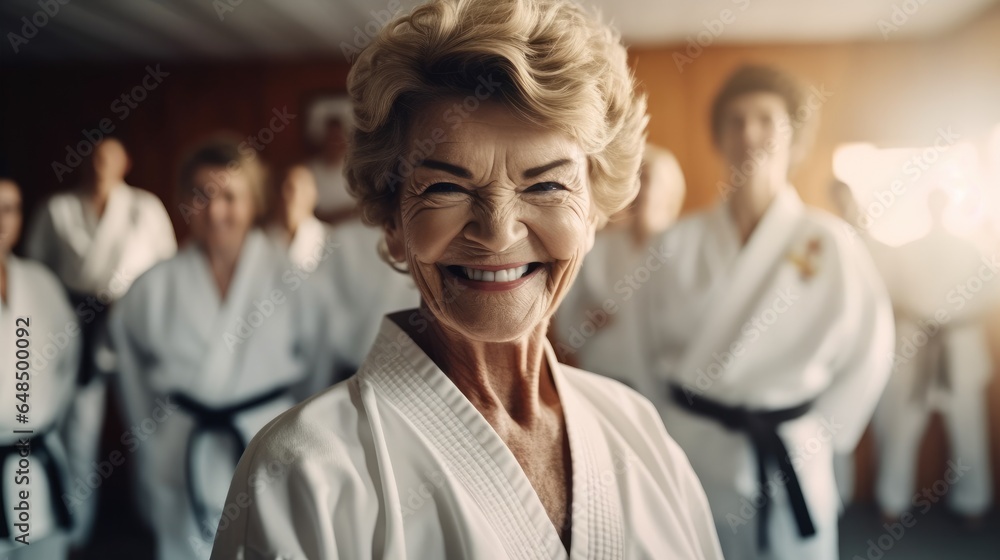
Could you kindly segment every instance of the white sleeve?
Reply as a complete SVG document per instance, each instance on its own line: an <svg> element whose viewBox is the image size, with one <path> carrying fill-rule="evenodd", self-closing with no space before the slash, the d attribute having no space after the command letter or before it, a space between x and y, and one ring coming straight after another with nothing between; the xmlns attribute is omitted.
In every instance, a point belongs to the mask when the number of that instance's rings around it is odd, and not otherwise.
<svg viewBox="0 0 1000 560"><path fill-rule="evenodd" d="M833 436L833 445L836 452L852 452L869 422L891 372L891 358L895 343L894 320L890 301L883 284L868 254L861 251L843 253L844 307L835 333L843 341L830 366L833 377L832 385L820 396L813 409L839 428Z"/></svg>
<svg viewBox="0 0 1000 560"><path fill-rule="evenodd" d="M174 256L177 251L177 242L175 233L168 213L162 202L157 197L150 206L151 220L153 221L154 239L155 246L154 251L158 261L165 260Z"/></svg>
<svg viewBox="0 0 1000 560"><path fill-rule="evenodd" d="M650 401L642 398L636 411L639 418L638 425L652 432L652 445L664 470L672 474L670 492L678 496L685 509L687 526L680 529L685 533L692 535L699 548L697 558L709 560L724 560L716 526L704 488L683 450L668 434L660 416Z"/></svg>
<svg viewBox="0 0 1000 560"><path fill-rule="evenodd" d="M287 558L318 560L373 558L377 549L375 526L378 515L378 499L371 486L362 481L368 477L368 472L358 472L343 444L328 437L319 440L304 429L274 426L283 421L280 417L260 431L241 458L226 499L226 505L216 533L211 560L277 560Z"/></svg>

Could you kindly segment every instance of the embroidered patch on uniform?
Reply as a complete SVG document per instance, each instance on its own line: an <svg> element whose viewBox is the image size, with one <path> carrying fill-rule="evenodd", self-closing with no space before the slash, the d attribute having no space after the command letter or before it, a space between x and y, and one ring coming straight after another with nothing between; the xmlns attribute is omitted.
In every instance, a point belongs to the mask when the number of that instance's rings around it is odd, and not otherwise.
<svg viewBox="0 0 1000 560"><path fill-rule="evenodd" d="M818 264L820 255L822 251L822 243L819 237L810 239L803 250L797 253L790 253L786 258L798 268L802 280L807 281L813 277L818 271Z"/></svg>

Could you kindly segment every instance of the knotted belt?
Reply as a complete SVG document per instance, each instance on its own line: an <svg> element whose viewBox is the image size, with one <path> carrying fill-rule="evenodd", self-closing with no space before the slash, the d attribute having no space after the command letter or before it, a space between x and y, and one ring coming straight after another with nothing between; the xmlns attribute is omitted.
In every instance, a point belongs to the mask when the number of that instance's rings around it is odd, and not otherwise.
<svg viewBox="0 0 1000 560"><path fill-rule="evenodd" d="M291 387L281 387L239 403L222 408L212 408L196 401L187 395L179 393L170 394L170 398L183 410L195 419L195 425L189 437L186 448L186 486L193 512L203 538L210 542L214 537L214 531L208 528L212 526L208 511L209 507L195 489L194 445L201 436L213 432L226 434L236 442L238 452L236 456L237 462L249 444L235 425L235 419L237 415L272 401L285 395Z"/></svg>
<svg viewBox="0 0 1000 560"><path fill-rule="evenodd" d="M758 548L765 551L769 545L768 525L771 499L766 493L768 462L774 462L785 477L788 496L801 537L809 537L816 533L802 490L787 449L777 431L779 424L801 417L813 406L811 401L792 408L768 411L758 411L720 404L683 390L680 386L671 384L670 389L673 400L684 409L694 414L714 419L730 430L744 432L749 438L755 452L757 461L759 490L763 499L758 526Z"/></svg>
<svg viewBox="0 0 1000 560"><path fill-rule="evenodd" d="M58 526L64 529L69 529L72 525L70 512L67 505L62 499L64 494L62 474L46 442L45 434L44 432L27 439L31 457L36 458L41 464L49 483L51 502ZM0 483L0 539L10 539L8 520L6 516L6 502L3 490L4 485ZM0 470L5 464L10 455L20 457L22 445L15 444L11 445L0 446Z"/></svg>

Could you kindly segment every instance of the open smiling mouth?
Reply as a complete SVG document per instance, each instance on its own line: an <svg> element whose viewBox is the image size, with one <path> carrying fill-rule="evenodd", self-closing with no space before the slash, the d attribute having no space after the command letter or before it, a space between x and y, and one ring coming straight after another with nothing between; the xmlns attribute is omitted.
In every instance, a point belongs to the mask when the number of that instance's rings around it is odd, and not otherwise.
<svg viewBox="0 0 1000 560"><path fill-rule="evenodd" d="M543 264L539 262L532 262L523 265L501 270L485 270L476 268L457 265L449 265L444 268L453 275L460 279L477 282L507 283L516 281L531 275Z"/></svg>

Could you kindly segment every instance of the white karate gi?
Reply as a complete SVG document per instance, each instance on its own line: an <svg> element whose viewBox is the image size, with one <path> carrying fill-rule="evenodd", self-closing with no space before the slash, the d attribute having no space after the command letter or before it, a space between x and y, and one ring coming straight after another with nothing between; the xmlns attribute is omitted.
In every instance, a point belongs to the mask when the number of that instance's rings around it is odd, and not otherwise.
<svg viewBox="0 0 1000 560"><path fill-rule="evenodd" d="M330 165L321 159L317 159L310 163L309 167L316 179L317 193L316 211L320 213L329 213L349 209L356 206L356 201L350 194L347 189L348 184L344 172L343 165Z"/></svg>
<svg viewBox="0 0 1000 560"><path fill-rule="evenodd" d="M876 413L875 424L880 468L876 483L876 499L885 514L899 515L910 508L916 493L916 466L919 449L931 412L938 409L944 418L953 460L963 474L948 491L948 504L959 514L974 516L984 514L992 504L992 475L990 467L986 389L992 374L992 363L984 322L987 314L996 309L1000 293L1000 262L997 254L983 256L971 242L962 240L936 227L925 237L899 248L894 264L895 274L902 279L894 289L894 299L898 307L896 361L892 377ZM947 388L921 380L934 380L943 365L948 382ZM946 358L936 359L932 350L935 343L943 346ZM955 288L966 285L968 297Z"/></svg>
<svg viewBox="0 0 1000 560"><path fill-rule="evenodd" d="M893 335L891 308L878 275L864 251L849 240L842 221L821 211L806 209L792 187L785 187L774 199L743 248L726 203L687 217L653 242L655 250L670 258L641 291L649 318L650 372L662 387L649 395L659 409L669 432L687 453L706 490L727 560L772 558L836 560L839 499L832 469L832 452L852 451L866 426L889 374ZM790 508L788 487L777 471L768 470L766 495L772 496L768 533L771 546L766 554L758 551L759 491L757 456L749 438L743 431L730 431L716 420L681 409L667 391L669 381L693 395L726 405L766 411L793 408L814 400L806 415L783 423L776 429L791 458L817 534L802 540Z"/></svg>
<svg viewBox="0 0 1000 560"><path fill-rule="evenodd" d="M71 439L82 436L74 431L74 392L80 349L80 331L63 289L54 275L43 266L11 255L7 258L8 301L0 307L0 404L4 412L0 417L0 446L12 446L22 437L34 437L26 483L19 485L15 479L20 456L7 455L0 465L4 502L2 507L10 537L0 539L0 557L16 560L28 559L55 560L66 557L71 539L81 537L89 528L94 511L94 503L72 504L67 508L69 527L60 527L55 501L61 504L71 481L87 475L93 455L73 455L74 450L96 450L96 432L85 434L90 439L84 442ZM19 399L16 375L24 371L15 364L25 355L17 356L19 349L28 352L27 388L27 424L15 420L16 406L25 402ZM13 509L20 502L19 491L29 491L28 547L12 540L23 532L14 527L20 512ZM43 452L40 448L44 443L56 466L62 490L60 495L44 467ZM16 434L13 430L32 430L33 434Z"/></svg>
<svg viewBox="0 0 1000 560"><path fill-rule="evenodd" d="M645 374L647 350L643 349L645 321L637 291L644 287L638 281L646 274L640 269L660 266L662 258L644 246L636 247L631 230L623 229L598 231L592 249L585 258L573 286L560 305L555 320L558 338L558 349L574 359L581 369L615 378L644 394L652 390L649 376Z"/></svg>
<svg viewBox="0 0 1000 560"><path fill-rule="evenodd" d="M252 230L246 238L226 298L221 302L203 250L191 244L173 258L157 265L139 279L113 311L110 326L113 341L120 354L120 376L123 401L130 430L121 440L137 458L140 507L157 535L159 560L208 558L212 534L235 466L238 449L234 435L223 430L203 432L192 440L193 429L200 424L176 393L216 410L233 406L288 386L292 390L236 415L232 425L247 442L259 428L303 397L329 385L332 371L332 358L327 347L327 318L313 286L260 231ZM194 493L207 507L207 525L199 525L187 484L194 484ZM190 481L187 475L189 441L193 442L194 475Z"/></svg>
<svg viewBox="0 0 1000 560"><path fill-rule="evenodd" d="M566 550L518 461L487 421L391 317L384 318L377 341L358 374L279 417L255 438L240 464L227 500L227 515L221 520L212 559L219 560L241 557L246 560L387 558L438 559L567 558ZM656 412L645 399L617 382L557 363L550 346L546 354L564 410L572 457L572 558L722 558L704 494L684 455L664 431ZM402 322L415 315L404 311L396 316Z"/></svg>
<svg viewBox="0 0 1000 560"><path fill-rule="evenodd" d="M53 196L36 216L26 240L26 255L48 265L70 290L77 293L100 296L104 302L116 300L124 294L135 279L158 261L171 257L176 251L176 241L169 217L161 201L149 192L126 185L122 185L112 190L102 216L97 216L83 191L71 191Z"/></svg>
<svg viewBox="0 0 1000 560"><path fill-rule="evenodd" d="M317 277L329 278L334 290L332 313L332 346L337 362L337 371L353 373L364 360L377 335L382 315L419 306L420 295L411 277L393 270L378 254L377 247L383 234L381 229L364 225L360 220L353 219L333 227L328 251L316 271Z"/></svg>
<svg viewBox="0 0 1000 560"><path fill-rule="evenodd" d="M290 261L304 271L311 272L315 271L332 249L330 238L332 231L331 227L313 216L304 219L297 228L294 236L289 241L287 232L283 226L273 225L267 231L268 235L277 245L285 250Z"/></svg>

